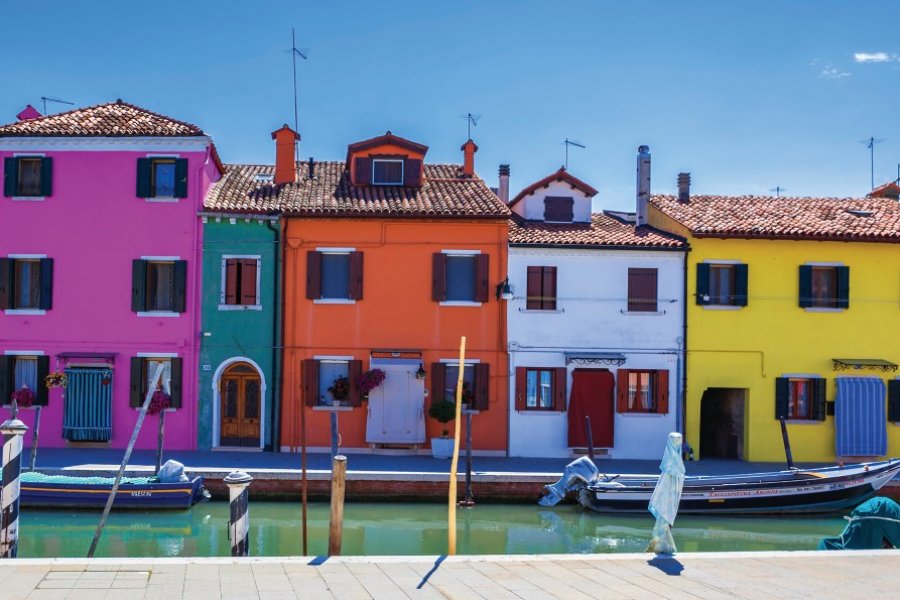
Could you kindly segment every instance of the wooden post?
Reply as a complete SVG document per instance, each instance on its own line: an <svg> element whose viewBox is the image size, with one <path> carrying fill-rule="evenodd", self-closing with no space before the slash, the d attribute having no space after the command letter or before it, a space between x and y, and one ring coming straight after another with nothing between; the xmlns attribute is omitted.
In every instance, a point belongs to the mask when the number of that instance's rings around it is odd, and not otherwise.
<svg viewBox="0 0 900 600"><path fill-rule="evenodd" d="M39 405L35 407L35 419L29 464L29 470L33 472L35 470L36 460L36 455L38 447L38 441L41 417L41 406Z"/></svg>
<svg viewBox="0 0 900 600"><path fill-rule="evenodd" d="M347 458L342 455L333 456L332 467L331 494L331 507L328 554L330 556L339 556L341 552L343 523L343 515L346 480L346 468Z"/></svg>
<svg viewBox="0 0 900 600"><path fill-rule="evenodd" d="M166 409L162 409L159 414L158 431L157 447L155 468L155 472L157 475L160 471L162 463L164 432Z"/></svg>
<svg viewBox="0 0 900 600"><path fill-rule="evenodd" d="M587 415L585 417L585 427L587 442L588 455L592 462L594 460L594 453L591 422L590 417L591 416Z"/></svg>
<svg viewBox="0 0 900 600"><path fill-rule="evenodd" d="M793 469L794 467L791 448L787 430L785 420L782 415L780 418L780 423L783 441L786 457L787 465L789 469Z"/></svg>
<svg viewBox="0 0 900 600"><path fill-rule="evenodd" d="M466 416L466 458L465 495L464 506L469 507L474 506L474 499L471 486L472 470L472 415L471 411L467 411Z"/></svg>
<svg viewBox="0 0 900 600"><path fill-rule="evenodd" d="M308 507L307 503L308 495L307 458L306 431L306 421L305 398L303 398L300 404L300 426L301 448L301 517L302 539L302 556L308 556L308 533L307 529L308 521Z"/></svg>
<svg viewBox="0 0 900 600"><path fill-rule="evenodd" d="M338 415L337 411L332 411L330 416L331 434L331 446L333 460L338 454L338 441L339 437L338 430Z"/></svg>
<svg viewBox="0 0 900 600"><path fill-rule="evenodd" d="M456 518L457 474L460 441L462 394L464 375L466 336L461 336L460 351L455 403L454 445L451 463L448 499L448 556L456 555Z"/></svg>

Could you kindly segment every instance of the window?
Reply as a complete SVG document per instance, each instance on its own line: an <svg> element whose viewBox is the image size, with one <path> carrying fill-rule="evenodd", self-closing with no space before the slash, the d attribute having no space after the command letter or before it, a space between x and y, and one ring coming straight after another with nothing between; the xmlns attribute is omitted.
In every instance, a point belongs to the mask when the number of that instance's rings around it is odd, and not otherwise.
<svg viewBox="0 0 900 600"><path fill-rule="evenodd" d="M664 414L668 413L668 370L633 370L619 369L617 375L617 412L624 413L641 413Z"/></svg>
<svg viewBox="0 0 900 600"><path fill-rule="evenodd" d="M516 372L516 392L515 403L517 411L566 411L566 387L567 373L566 368L517 367Z"/></svg>
<svg viewBox="0 0 900 600"><path fill-rule="evenodd" d="M22 157L7 157L4 161L4 195L8 197L46 197L52 194L52 158L42 157L20 156Z"/></svg>
<svg viewBox="0 0 900 600"><path fill-rule="evenodd" d="M790 420L824 420L826 413L826 380L818 377L778 377L776 381L776 419L784 418Z"/></svg>
<svg viewBox="0 0 900 600"><path fill-rule="evenodd" d="M376 185L402 185L404 181L404 161L401 159L372 159L372 183Z"/></svg>
<svg viewBox="0 0 900 600"><path fill-rule="evenodd" d="M570 197L556 197L548 196L544 198L544 220L548 222L560 222L571 223L574 219L574 198Z"/></svg>
<svg viewBox="0 0 900 600"><path fill-rule="evenodd" d="M627 310L630 312L657 312L657 269L653 268L628 268L628 306Z"/></svg>
<svg viewBox="0 0 900 600"><path fill-rule="evenodd" d="M306 359L302 363L302 388L305 405L310 406L361 406L362 396L355 383L362 372L362 361L338 357L334 358Z"/></svg>
<svg viewBox="0 0 900 600"><path fill-rule="evenodd" d="M526 310L556 310L557 306L557 267L528 266L527 269L527 289Z"/></svg>
<svg viewBox="0 0 900 600"><path fill-rule="evenodd" d="M349 361L323 360L319 362L319 378L318 405L329 405L346 403L349 395Z"/></svg>
<svg viewBox="0 0 900 600"><path fill-rule="evenodd" d="M6 405L10 403L12 393L22 389L26 386L34 393L34 405L47 405L47 389L43 382L49 371L49 357L42 355L0 355L0 404Z"/></svg>
<svg viewBox="0 0 900 600"><path fill-rule="evenodd" d="M844 266L816 265L800 265L800 294L799 303L802 308L819 308L844 309L849 307L849 267Z"/></svg>
<svg viewBox="0 0 900 600"><path fill-rule="evenodd" d="M351 250L331 251L326 249L321 251L308 251L307 256L307 298L314 300L336 301L361 300L363 296L363 253Z"/></svg>
<svg viewBox="0 0 900 600"><path fill-rule="evenodd" d="M748 265L739 263L697 263L697 272L696 302L700 305L721 306L746 306L748 298L747 294L748 284Z"/></svg>
<svg viewBox="0 0 900 600"><path fill-rule="evenodd" d="M476 410L487 410L489 406L489 386L490 372L488 363L465 363L463 369L463 378L462 401L466 409ZM457 381L459 376L459 368L458 361L431 363L431 393L432 401L438 401L442 400L455 402Z"/></svg>
<svg viewBox="0 0 900 600"><path fill-rule="evenodd" d="M485 254L465 253L449 253L445 252L433 254L433 271L432 294L433 300L440 302L484 303L488 301L489 256Z"/></svg>
<svg viewBox="0 0 900 600"><path fill-rule="evenodd" d="M900 422L900 379L888 380L888 421L895 423Z"/></svg>
<svg viewBox="0 0 900 600"><path fill-rule="evenodd" d="M175 157L138 158L137 177L137 197L142 198L153 198L166 199L187 197L187 160Z"/></svg>
<svg viewBox="0 0 900 600"><path fill-rule="evenodd" d="M151 159L151 191L154 197L161 198L175 197L175 186L176 176L174 159Z"/></svg>
<svg viewBox="0 0 900 600"><path fill-rule="evenodd" d="M7 310L46 310L52 307L52 284L53 260L48 258L12 257L10 258L0 258L0 309Z"/></svg>
<svg viewBox="0 0 900 600"><path fill-rule="evenodd" d="M234 258L225 257L223 261L223 289L221 298L222 304L230 306L259 306L258 289L258 274L260 259L256 257Z"/></svg>
<svg viewBox="0 0 900 600"><path fill-rule="evenodd" d="M158 312L167 313L181 313L186 311L186 261L171 259L142 259L133 261L132 286L132 311L140 313Z"/></svg>
<svg viewBox="0 0 900 600"><path fill-rule="evenodd" d="M182 385L183 359L179 357L155 356L131 357L130 406L136 408L141 408L148 392L152 392L159 388L163 390L170 395L170 408L180 408L182 401ZM156 371L161 365L163 369L160 379L155 379Z"/></svg>

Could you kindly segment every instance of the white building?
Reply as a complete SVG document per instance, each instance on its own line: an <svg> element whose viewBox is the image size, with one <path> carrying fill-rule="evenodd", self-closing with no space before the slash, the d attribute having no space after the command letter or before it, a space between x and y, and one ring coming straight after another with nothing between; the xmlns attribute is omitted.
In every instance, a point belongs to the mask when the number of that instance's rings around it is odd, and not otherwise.
<svg viewBox="0 0 900 600"><path fill-rule="evenodd" d="M508 304L508 346L510 358L510 413L509 452L511 456L570 457L587 448L586 422L589 417L596 457L651 459L661 458L668 432L680 430L683 373L685 240L637 223L636 214L605 212L592 215L591 202L597 191L562 169L523 190L508 204L514 215L510 224L509 281L514 296ZM645 221L645 202L649 195L649 155L644 146L639 157L639 214ZM501 168L501 198L508 185L508 167Z"/></svg>

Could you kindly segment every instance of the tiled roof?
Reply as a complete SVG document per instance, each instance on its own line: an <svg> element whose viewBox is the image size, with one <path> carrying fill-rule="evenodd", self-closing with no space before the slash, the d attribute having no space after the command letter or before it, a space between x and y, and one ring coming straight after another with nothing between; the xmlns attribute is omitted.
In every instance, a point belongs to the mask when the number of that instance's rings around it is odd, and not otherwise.
<svg viewBox="0 0 900 600"><path fill-rule="evenodd" d="M865 196L868 198L879 197L896 199L900 198L900 186L898 186L897 182L889 182L874 189Z"/></svg>
<svg viewBox="0 0 900 600"><path fill-rule="evenodd" d="M700 237L745 237L883 242L900 242L900 204L895 200L880 198L853 199L738 196L738 197L692 195L689 203L680 203L675 195L653 195L650 202L661 211L690 230L693 235Z"/></svg>
<svg viewBox="0 0 900 600"><path fill-rule="evenodd" d="M578 189L584 193L587 197L592 197L598 193L596 189L572 175L562 166L558 171L532 184L525 188L509 203L511 207L533 192L556 181L565 181L574 188Z"/></svg>
<svg viewBox="0 0 900 600"><path fill-rule="evenodd" d="M527 221L516 215L510 219L509 240L511 245L622 247L683 249L687 246L686 242L677 236L665 233L648 226L637 227L632 223L625 222L605 213L594 213L590 223L547 223L543 221Z"/></svg>
<svg viewBox="0 0 900 600"><path fill-rule="evenodd" d="M266 213L277 211L296 216L326 216L381 217L389 216L506 218L511 213L480 178L463 177L461 165L439 164L424 164L424 182L421 188L394 186L351 186L345 163L336 161L315 162L314 179L308 179L308 162L299 162L297 182L277 186L271 181L275 168L270 165L227 165L223 178L212 187L204 203L205 210L244 213Z"/></svg>
<svg viewBox="0 0 900 600"><path fill-rule="evenodd" d="M110 137L153 136L180 137L185 136L201 136L205 133L195 125L176 120L119 100L115 102L88 107L0 126L0 137L63 136L106 136Z"/></svg>

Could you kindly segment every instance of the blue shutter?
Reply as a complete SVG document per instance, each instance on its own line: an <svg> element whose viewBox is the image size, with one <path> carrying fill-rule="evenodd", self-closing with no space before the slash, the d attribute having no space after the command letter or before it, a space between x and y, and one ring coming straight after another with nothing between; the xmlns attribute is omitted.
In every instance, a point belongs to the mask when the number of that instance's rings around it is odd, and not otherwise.
<svg viewBox="0 0 900 600"><path fill-rule="evenodd" d="M41 190L40 195L44 197L48 197L52 196L53 157L45 157L41 159L41 179L40 184Z"/></svg>
<svg viewBox="0 0 900 600"><path fill-rule="evenodd" d="M140 312L146 310L146 261L138 259L134 259L132 269L132 292L131 307L133 312Z"/></svg>
<svg viewBox="0 0 900 600"><path fill-rule="evenodd" d="M35 391L35 405L44 406L48 405L48 389L45 384L45 379L49 373L50 361L50 357L42 354L37 357L37 388Z"/></svg>
<svg viewBox="0 0 900 600"><path fill-rule="evenodd" d="M824 421L826 416L826 379L823 378L811 379L811 385L813 393L812 418L815 420Z"/></svg>
<svg viewBox="0 0 900 600"><path fill-rule="evenodd" d="M14 157L6 157L4 160L4 196L9 197L17 196L17 180L18 176L17 159Z"/></svg>
<svg viewBox="0 0 900 600"><path fill-rule="evenodd" d="M849 307L849 293L850 289L849 282L849 267L845 266L839 266L836 270L837 300L836 307L845 309Z"/></svg>
<svg viewBox="0 0 900 600"><path fill-rule="evenodd" d="M802 308L813 307L812 288L812 267L808 265L801 265L799 268L799 306Z"/></svg>
<svg viewBox="0 0 900 600"><path fill-rule="evenodd" d="M888 420L895 423L900 422L900 379L888 380Z"/></svg>
<svg viewBox="0 0 900 600"><path fill-rule="evenodd" d="M48 310L52 308L53 269L53 258L45 258L40 260L40 276L41 284L39 302L39 309Z"/></svg>
<svg viewBox="0 0 900 600"><path fill-rule="evenodd" d="M144 402L143 377L144 358L140 357L131 357L130 362L130 394L129 399L131 408L140 408Z"/></svg>
<svg viewBox="0 0 900 600"><path fill-rule="evenodd" d="M748 264L737 264L735 267L735 280L734 303L735 306L747 306L748 302Z"/></svg>
<svg viewBox="0 0 900 600"><path fill-rule="evenodd" d="M13 362L8 355L0 355L0 405L8 405L11 401L11 395L14 390L13 371Z"/></svg>
<svg viewBox="0 0 900 600"><path fill-rule="evenodd" d="M183 359L179 357L173 357L170 361L170 408L178 409L182 407L183 385Z"/></svg>
<svg viewBox="0 0 900 600"><path fill-rule="evenodd" d="M789 400L789 379L781 377L775 380L775 419L788 418Z"/></svg>
<svg viewBox="0 0 900 600"><path fill-rule="evenodd" d="M137 163L136 194L137 198L149 198L154 195L151 190L151 160L147 158L138 158Z"/></svg>
<svg viewBox="0 0 900 600"><path fill-rule="evenodd" d="M186 311L186 303L187 265L187 261L177 259L174 263L174 289L173 308L174 312L183 313Z"/></svg>
<svg viewBox="0 0 900 600"><path fill-rule="evenodd" d="M709 305L709 287L710 265L707 263L698 263L697 266L696 297L696 305Z"/></svg>
<svg viewBox="0 0 900 600"><path fill-rule="evenodd" d="M175 191L174 196L177 198L186 198L188 195L188 159L175 159Z"/></svg>
<svg viewBox="0 0 900 600"><path fill-rule="evenodd" d="M5 258L0 258L0 310L10 309L12 296L12 279L13 271L11 259Z"/></svg>

